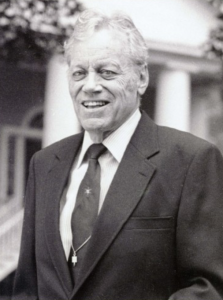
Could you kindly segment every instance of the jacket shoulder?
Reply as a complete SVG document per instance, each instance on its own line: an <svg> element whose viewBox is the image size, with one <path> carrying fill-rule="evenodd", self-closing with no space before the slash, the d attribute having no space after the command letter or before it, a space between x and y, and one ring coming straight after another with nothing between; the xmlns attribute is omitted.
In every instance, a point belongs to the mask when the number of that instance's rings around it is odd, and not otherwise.
<svg viewBox="0 0 223 300"><path fill-rule="evenodd" d="M218 151L219 151L215 145L203 139L193 135L193 134L175 129L163 126L158 126L158 135L160 147L161 149L165 149L166 151L170 150L174 151L188 153L186 154L192 155L200 151L205 151L209 149L214 149Z"/></svg>
<svg viewBox="0 0 223 300"><path fill-rule="evenodd" d="M36 161L40 162L45 161L46 163L50 161L56 157L54 156L66 156L66 153L70 152L73 149L79 144L82 139L83 135L84 134L80 133L65 138L46 147L35 153L33 157Z"/></svg>

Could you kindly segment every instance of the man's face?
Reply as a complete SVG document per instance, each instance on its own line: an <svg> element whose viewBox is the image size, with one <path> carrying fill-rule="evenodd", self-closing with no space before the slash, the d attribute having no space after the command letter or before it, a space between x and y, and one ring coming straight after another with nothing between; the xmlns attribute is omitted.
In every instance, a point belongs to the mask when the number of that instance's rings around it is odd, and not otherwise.
<svg viewBox="0 0 223 300"><path fill-rule="evenodd" d="M78 118L83 128L91 133L102 134L103 139L116 129L132 115L139 105L139 100L138 89L140 77L136 71L136 67L133 66L128 56L125 52L125 42L118 38L116 34L108 30L100 30L87 40L76 42L72 49L69 70L69 87L71 96L73 100L75 110Z"/></svg>

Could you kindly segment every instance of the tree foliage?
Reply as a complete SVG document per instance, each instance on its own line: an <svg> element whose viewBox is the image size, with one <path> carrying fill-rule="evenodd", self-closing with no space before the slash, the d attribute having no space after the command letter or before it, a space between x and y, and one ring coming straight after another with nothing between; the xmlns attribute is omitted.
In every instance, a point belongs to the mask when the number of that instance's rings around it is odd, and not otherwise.
<svg viewBox="0 0 223 300"><path fill-rule="evenodd" d="M81 4L74 0L0 0L0 59L18 63L16 62L37 63L42 64L56 51L62 51L64 39L71 33L73 24L74 24L77 12L82 10Z"/></svg>
<svg viewBox="0 0 223 300"><path fill-rule="evenodd" d="M208 52L219 58L223 59L223 0L207 0L210 4L216 8L217 25L215 29L211 31L209 43L208 41Z"/></svg>

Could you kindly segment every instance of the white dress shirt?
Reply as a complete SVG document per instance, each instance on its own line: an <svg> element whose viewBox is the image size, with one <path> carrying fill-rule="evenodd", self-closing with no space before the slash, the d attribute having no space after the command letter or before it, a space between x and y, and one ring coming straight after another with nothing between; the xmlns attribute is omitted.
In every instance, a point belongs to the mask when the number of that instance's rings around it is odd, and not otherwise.
<svg viewBox="0 0 223 300"><path fill-rule="evenodd" d="M111 183L120 163L129 142L137 126L141 116L139 109L137 109L135 113L115 131L102 141L108 150L99 157L99 161L101 169L101 187L99 203L99 213ZM88 161L83 160L86 152L90 146L94 143L91 139L89 133L85 130L82 147L75 161L70 173L68 184L63 193L60 206L60 231L62 242L66 257L68 259L72 242L71 219L76 200L77 193L81 182L88 168Z"/></svg>

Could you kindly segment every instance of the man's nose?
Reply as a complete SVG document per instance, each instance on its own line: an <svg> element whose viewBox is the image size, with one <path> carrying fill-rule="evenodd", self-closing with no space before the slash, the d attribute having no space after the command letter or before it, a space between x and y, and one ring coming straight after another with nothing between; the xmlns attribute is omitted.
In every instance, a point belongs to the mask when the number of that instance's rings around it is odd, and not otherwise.
<svg viewBox="0 0 223 300"><path fill-rule="evenodd" d="M102 87L100 83L99 84L99 79L97 75L93 72L89 72L88 76L85 79L85 81L82 90L87 93L96 93L101 91L102 89Z"/></svg>

